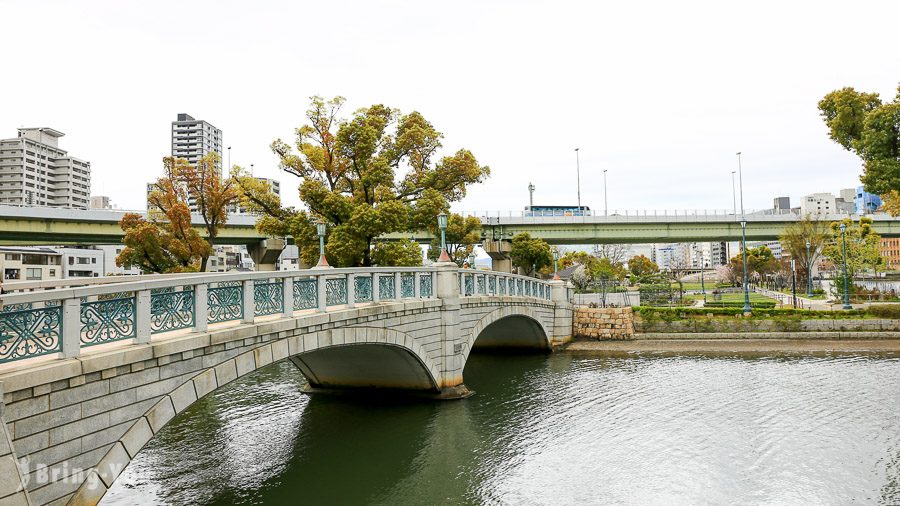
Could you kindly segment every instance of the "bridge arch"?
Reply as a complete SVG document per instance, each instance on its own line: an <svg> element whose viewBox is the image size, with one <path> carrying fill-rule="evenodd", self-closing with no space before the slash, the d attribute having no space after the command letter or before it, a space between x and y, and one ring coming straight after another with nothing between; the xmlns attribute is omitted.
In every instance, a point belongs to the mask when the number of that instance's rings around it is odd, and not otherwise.
<svg viewBox="0 0 900 506"><path fill-rule="evenodd" d="M463 367L472 349L476 347L507 348L528 348L548 350L552 348L552 335L547 328L541 315L531 307L523 306L507 306L495 310L481 317L467 334L463 342L462 361Z"/></svg>
<svg viewBox="0 0 900 506"><path fill-rule="evenodd" d="M436 393L440 391L440 368L428 356L420 344L407 334L396 330L376 327L347 327L285 338L256 347L199 372L166 394L140 417L108 451L96 466L87 472L82 483L67 504L97 504L126 467L152 438L177 415L208 394L245 375L284 359L290 359L315 389L386 388L420 390L424 392ZM377 360L371 360L375 353Z"/></svg>

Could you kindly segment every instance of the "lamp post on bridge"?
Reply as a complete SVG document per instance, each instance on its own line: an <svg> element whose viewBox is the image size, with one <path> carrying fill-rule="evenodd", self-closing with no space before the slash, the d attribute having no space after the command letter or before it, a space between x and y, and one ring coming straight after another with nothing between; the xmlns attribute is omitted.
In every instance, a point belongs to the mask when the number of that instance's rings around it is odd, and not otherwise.
<svg viewBox="0 0 900 506"><path fill-rule="evenodd" d="M555 280L559 280L561 279L559 275L558 269L559 253L558 249L555 249L553 253L554 259L554 275L552 279Z"/></svg>
<svg viewBox="0 0 900 506"><path fill-rule="evenodd" d="M326 268L330 267L327 261L324 250L324 239L326 232L326 224L321 220L317 220L315 224L319 241L319 246L320 258L318 264L315 266L318 268Z"/></svg>
<svg viewBox="0 0 900 506"><path fill-rule="evenodd" d="M849 300L849 287L847 271L847 261L846 238L846 225L842 222L839 226L842 238L843 261L844 293L844 298L843 309L846 310L852 309Z"/></svg>
<svg viewBox="0 0 900 506"><path fill-rule="evenodd" d="M452 261L448 254L446 246L446 230L448 222L448 215L442 212L438 216L438 225L440 230L441 236L441 251L437 262L444 263Z"/></svg>

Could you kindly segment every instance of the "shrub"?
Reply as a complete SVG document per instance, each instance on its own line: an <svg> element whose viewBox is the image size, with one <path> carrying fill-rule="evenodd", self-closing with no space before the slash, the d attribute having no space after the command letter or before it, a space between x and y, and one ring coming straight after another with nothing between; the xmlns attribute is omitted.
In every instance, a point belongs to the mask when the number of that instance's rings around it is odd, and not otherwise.
<svg viewBox="0 0 900 506"><path fill-rule="evenodd" d="M880 318L893 319L900 319L900 304L876 304L868 307L866 311L867 314Z"/></svg>

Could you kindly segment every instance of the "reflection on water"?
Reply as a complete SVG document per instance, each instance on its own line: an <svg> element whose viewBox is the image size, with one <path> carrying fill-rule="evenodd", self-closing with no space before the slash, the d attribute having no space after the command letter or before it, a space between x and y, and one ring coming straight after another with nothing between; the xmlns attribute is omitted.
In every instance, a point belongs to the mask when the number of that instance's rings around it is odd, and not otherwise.
<svg viewBox="0 0 900 506"><path fill-rule="evenodd" d="M460 402L410 402L300 395L303 379L290 363L283 362L258 371L201 400L167 426L135 459L103 500L105 504L161 503L166 504L487 504L798 504L900 504L900 359L884 355L746 358L723 356L579 356L560 354L515 356L473 355L465 371L466 383L478 393Z"/></svg>

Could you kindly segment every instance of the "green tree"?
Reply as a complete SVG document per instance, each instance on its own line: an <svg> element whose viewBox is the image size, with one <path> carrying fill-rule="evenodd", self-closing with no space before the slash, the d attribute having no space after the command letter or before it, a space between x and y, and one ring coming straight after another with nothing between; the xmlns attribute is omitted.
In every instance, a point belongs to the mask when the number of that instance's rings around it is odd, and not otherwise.
<svg viewBox="0 0 900 506"><path fill-rule="evenodd" d="M376 242L372 255L372 260L375 265L380 266L422 266L423 254L422 249L418 243L411 239L403 239L398 241L384 242Z"/></svg>
<svg viewBox="0 0 900 506"><path fill-rule="evenodd" d="M315 258L318 246L313 224L316 219L324 220L329 226L326 241L326 254L332 266L371 266L375 256L384 262L396 263L387 256L396 249L375 254L375 250L390 244L376 240L387 233L429 229L439 213L449 208L449 204L464 197L468 185L480 182L489 176L489 168L479 164L471 152L462 148L449 156L439 157L443 136L418 112L404 114L383 105L375 105L357 110L349 120L342 120L339 113L345 101L341 96L327 101L319 97L312 97L305 124L297 129L293 146L279 139L270 146L279 159L281 169L301 178L299 196L309 211L260 205L259 209L266 214L257 223L258 230L271 235L293 236L300 248L305 262ZM244 201L262 201L257 189L241 181Z"/></svg>
<svg viewBox="0 0 900 506"><path fill-rule="evenodd" d="M892 101L884 104L877 93L863 93L848 87L828 93L817 105L829 130L830 137L845 149L858 155L863 162L864 172L861 179L866 190L881 195L886 204L884 208L895 215L900 211L900 151L900 86L896 98Z"/></svg>
<svg viewBox="0 0 900 506"><path fill-rule="evenodd" d="M852 280L856 274L869 269L876 269L882 266L884 261L880 253L880 236L873 231L871 218L862 217L857 224L848 218L839 222L833 222L830 227L830 239L823 252L824 256L833 264L836 269L842 271L844 263L843 242L839 225L844 224L846 228L846 254L847 276Z"/></svg>
<svg viewBox="0 0 900 506"><path fill-rule="evenodd" d="M820 256L823 248L830 239L830 227L826 222L815 220L808 215L801 220L787 225L779 239L783 247L795 261L798 274L797 279L798 290L802 292L806 290L808 276L810 276L812 268ZM806 247L809 242L809 248Z"/></svg>
<svg viewBox="0 0 900 506"><path fill-rule="evenodd" d="M461 267L474 249L475 245L481 241L481 221L476 217L471 216L465 217L458 214L449 214L447 228L445 232L447 249L451 260ZM429 229L434 238L431 243L428 252L428 258L433 261L437 260L440 254L440 232L436 219L432 219L432 225Z"/></svg>
<svg viewBox="0 0 900 506"><path fill-rule="evenodd" d="M627 263L628 269L636 282L640 282L659 273L659 269L658 265L644 255L637 255L629 259Z"/></svg>
<svg viewBox="0 0 900 506"><path fill-rule="evenodd" d="M541 239L531 237L526 231L513 237L510 254L513 266L520 268L524 272L534 275L536 271L544 267L552 265L553 259L550 246L547 242Z"/></svg>

